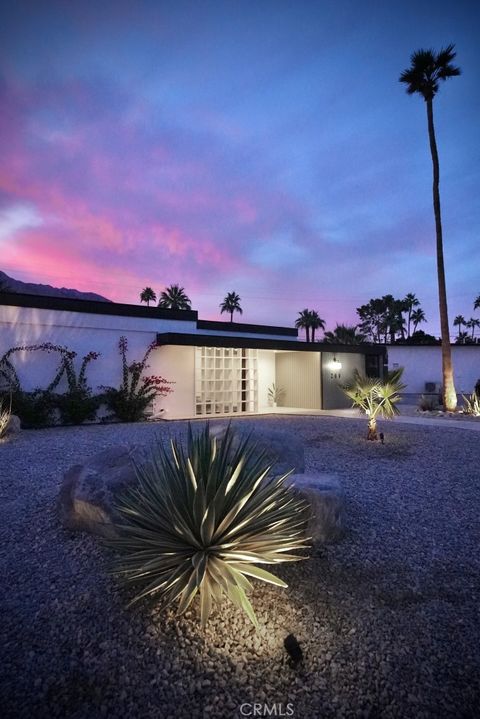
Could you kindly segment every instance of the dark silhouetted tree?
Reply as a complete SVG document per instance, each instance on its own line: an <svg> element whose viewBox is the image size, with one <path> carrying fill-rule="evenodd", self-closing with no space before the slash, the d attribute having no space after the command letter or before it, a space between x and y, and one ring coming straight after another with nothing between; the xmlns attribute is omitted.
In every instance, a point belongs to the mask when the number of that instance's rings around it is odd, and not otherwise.
<svg viewBox="0 0 480 719"><path fill-rule="evenodd" d="M334 330L325 332L324 337L324 342L331 344L356 345L365 343L367 338L365 334L358 331L358 326L348 326L338 323Z"/></svg>
<svg viewBox="0 0 480 719"><path fill-rule="evenodd" d="M427 322L426 317L424 312L420 307L411 313L411 320L413 324L413 332L415 333L419 324Z"/></svg>
<svg viewBox="0 0 480 719"><path fill-rule="evenodd" d="M311 341L315 342L315 334L316 330L320 329L325 330L325 321L319 316L317 311L313 310L309 312L310 316Z"/></svg>
<svg viewBox="0 0 480 719"><path fill-rule="evenodd" d="M184 288L177 285L171 285L161 292L160 299L157 306L165 309L182 310L187 310L191 309L191 302L189 298L186 294Z"/></svg>
<svg viewBox="0 0 480 719"><path fill-rule="evenodd" d="M404 305L404 309L403 311L407 312L407 337L410 337L410 331L411 319L412 313L415 308L419 307L420 303L418 299L414 293L408 293L405 297L403 301Z"/></svg>
<svg viewBox="0 0 480 719"><path fill-rule="evenodd" d="M150 301L155 302L157 298L156 294L152 288L150 287L145 287L140 294L140 302L146 302L148 307Z"/></svg>
<svg viewBox="0 0 480 719"><path fill-rule="evenodd" d="M299 316L295 322L295 327L298 329L304 329L306 334L306 341L309 342L310 340L310 312L307 308L299 312Z"/></svg>
<svg viewBox="0 0 480 719"><path fill-rule="evenodd" d="M243 314L243 311L240 305L241 298L237 293L233 292L229 292L226 296L223 301L220 305L220 309L221 313L230 313L230 321L233 322L233 313L238 312L239 314Z"/></svg>

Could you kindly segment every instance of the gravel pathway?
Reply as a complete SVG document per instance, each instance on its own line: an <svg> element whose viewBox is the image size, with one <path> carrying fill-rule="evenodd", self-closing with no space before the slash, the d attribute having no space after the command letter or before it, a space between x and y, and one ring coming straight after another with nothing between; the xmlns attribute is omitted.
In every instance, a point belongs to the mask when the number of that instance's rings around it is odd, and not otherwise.
<svg viewBox="0 0 480 719"><path fill-rule="evenodd" d="M306 442L306 471L336 472L346 488L348 531L343 542L316 550L310 560L278 568L278 573L290 584L287 590L257 583L251 599L262 627L258 633L234 607L227 604L216 610L204 634L199 628L197 606L178 620L172 612L158 613L151 602L125 609L129 596L107 573L111 554L92 536L64 532L54 512L62 473L73 463L114 444L129 442L148 443L157 435L185 436L185 422L28 430L0 446L0 562L2 581L0 640L1 652L1 716L30 719L65 717L69 719L181 719L191 717L291 716L309 719L340 717L459 719L480 717L480 694L480 442L477 433L453 428L384 423L386 445L365 442L365 428L359 421L326 417L282 417L236 420L292 430ZM304 665L294 670L286 661L282 640L293 631L304 651Z"/></svg>

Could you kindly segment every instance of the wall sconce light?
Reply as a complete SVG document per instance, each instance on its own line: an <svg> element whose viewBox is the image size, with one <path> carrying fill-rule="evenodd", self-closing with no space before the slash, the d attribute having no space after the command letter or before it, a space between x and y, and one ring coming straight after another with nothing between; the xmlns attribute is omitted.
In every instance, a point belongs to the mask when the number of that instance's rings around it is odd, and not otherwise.
<svg viewBox="0 0 480 719"><path fill-rule="evenodd" d="M342 363L336 359L335 355L330 365L332 370L335 371L340 371L342 368Z"/></svg>

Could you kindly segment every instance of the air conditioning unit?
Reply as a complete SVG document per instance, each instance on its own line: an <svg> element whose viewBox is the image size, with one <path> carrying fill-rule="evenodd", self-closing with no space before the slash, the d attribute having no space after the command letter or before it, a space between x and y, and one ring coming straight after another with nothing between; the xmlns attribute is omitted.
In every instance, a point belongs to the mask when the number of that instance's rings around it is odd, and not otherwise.
<svg viewBox="0 0 480 719"><path fill-rule="evenodd" d="M439 393L441 390L441 383L437 382L425 382L425 392L430 393Z"/></svg>

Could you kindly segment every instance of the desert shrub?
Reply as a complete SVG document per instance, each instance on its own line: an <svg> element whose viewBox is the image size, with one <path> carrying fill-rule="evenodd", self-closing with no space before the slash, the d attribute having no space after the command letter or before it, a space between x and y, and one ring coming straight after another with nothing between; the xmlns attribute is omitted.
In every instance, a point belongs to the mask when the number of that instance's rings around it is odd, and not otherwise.
<svg viewBox="0 0 480 719"><path fill-rule="evenodd" d="M480 397L480 379L478 379L475 385L474 390L475 394L479 397Z"/></svg>
<svg viewBox="0 0 480 719"><path fill-rule="evenodd" d="M31 392L25 392L20 389L18 389L12 393L12 413L16 415L20 418L22 428L39 428L51 425L55 423L55 403L54 398L51 392L37 388Z"/></svg>
<svg viewBox="0 0 480 719"><path fill-rule="evenodd" d="M112 413L109 418L118 420L122 422L136 422L145 419L147 408L156 396L164 396L173 391L169 385L173 384L162 377L154 375L142 377L142 373L149 367L147 360L152 350L156 347L156 343L152 343L147 349L142 360L128 363L127 358L128 345L126 337L121 336L118 346L122 361L122 384L118 389L110 386L100 388L103 392L102 400Z"/></svg>
<svg viewBox="0 0 480 719"><path fill-rule="evenodd" d="M420 411L433 411L438 409L438 401L436 397L432 396L426 396L422 394L418 402L418 407Z"/></svg>
<svg viewBox="0 0 480 719"><path fill-rule="evenodd" d="M207 427L195 437L189 426L187 451L172 440L170 457L163 445L154 446L149 462L137 468L138 486L126 493L117 506L120 517L117 537L108 543L120 552L113 571L127 584L143 584L131 603L149 595L158 597L161 609L178 600L178 614L183 613L199 592L202 626L207 622L214 602L220 602L226 597L245 612L256 626L258 622L246 593L251 589L250 576L285 588L284 582L256 564L274 564L302 559L295 552L307 546L304 534L307 514L305 502L297 497L285 481L288 475L273 478L264 453L257 453L254 441L248 438L234 451L230 427L219 446Z"/></svg>
<svg viewBox="0 0 480 719"><path fill-rule="evenodd" d="M61 423L71 425L78 425L88 421L94 421L101 401L101 397L92 395L91 391L87 388L81 388L62 394L55 395L54 399L54 403L59 412Z"/></svg>

